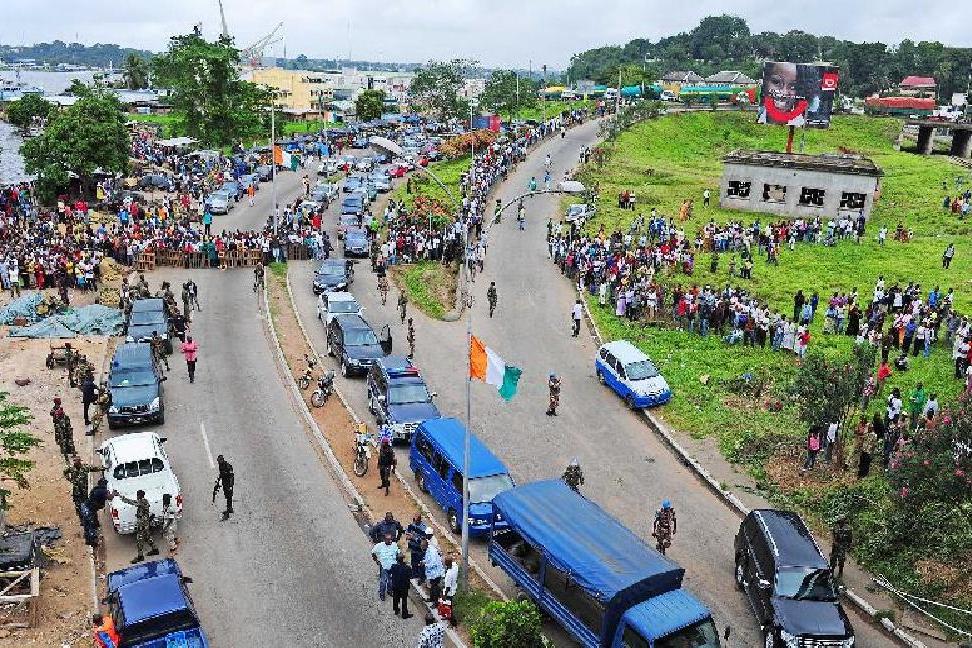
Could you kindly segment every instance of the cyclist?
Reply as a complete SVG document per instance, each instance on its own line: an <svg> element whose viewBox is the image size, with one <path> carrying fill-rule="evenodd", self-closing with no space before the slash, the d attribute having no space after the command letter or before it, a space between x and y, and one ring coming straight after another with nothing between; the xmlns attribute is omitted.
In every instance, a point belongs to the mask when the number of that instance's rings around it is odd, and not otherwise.
<svg viewBox="0 0 972 648"><path fill-rule="evenodd" d="M495 281L492 281L487 291L487 299L489 306L489 315L491 319L493 316L497 302L498 297L497 290L495 285Z"/></svg>
<svg viewBox="0 0 972 648"><path fill-rule="evenodd" d="M652 535L656 538L657 544L657 550L664 555L667 548L671 546L673 537L677 529L677 523L675 511L670 501L666 499L662 503L661 508L656 512L653 525Z"/></svg>

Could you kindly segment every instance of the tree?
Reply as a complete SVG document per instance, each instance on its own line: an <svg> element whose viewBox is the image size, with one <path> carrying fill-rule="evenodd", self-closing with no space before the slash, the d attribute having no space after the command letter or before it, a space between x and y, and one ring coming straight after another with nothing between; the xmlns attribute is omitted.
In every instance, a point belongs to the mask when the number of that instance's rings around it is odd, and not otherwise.
<svg viewBox="0 0 972 648"><path fill-rule="evenodd" d="M854 345L851 358L847 361L830 359L819 351L809 353L804 359L794 381L793 391L801 419L808 428L825 427L833 421L841 422L848 421L852 407L862 404L862 396L866 382L874 366L876 355L876 348L870 345Z"/></svg>
<svg viewBox="0 0 972 648"><path fill-rule="evenodd" d="M42 198L48 200L67 187L72 173L79 177L83 191L89 187L91 175L98 169L107 172L127 172L131 143L120 103L114 94L104 89L89 89L88 93L67 109L53 115L42 134L25 142L22 147L27 173L38 174L38 190Z"/></svg>
<svg viewBox="0 0 972 648"><path fill-rule="evenodd" d="M25 457L29 451L40 444L40 439L19 428L30 421L31 417L28 408L18 405L7 403L7 394L0 391L0 535L4 532L4 514L8 507L7 498L10 494L9 490L3 487L4 482L12 482L22 489L28 488L27 474L35 463Z"/></svg>
<svg viewBox="0 0 972 648"><path fill-rule="evenodd" d="M131 52L126 56L123 72L126 88L133 90L142 89L148 87L149 71L149 66L145 59L135 52Z"/></svg>
<svg viewBox="0 0 972 648"><path fill-rule="evenodd" d="M92 88L79 79L73 78L67 92L67 93L76 97L83 97L89 95Z"/></svg>
<svg viewBox="0 0 972 648"><path fill-rule="evenodd" d="M486 82L480 100L485 107L497 111L501 110L511 116L515 115L521 109L534 107L537 103L537 95L538 89L536 83L529 78L521 77L513 70L498 70L491 73Z"/></svg>
<svg viewBox="0 0 972 648"><path fill-rule="evenodd" d="M541 630L542 624L540 615L535 605L529 601L492 601L485 606L480 616L475 621L470 631L472 641L474 648L505 648L513 646L520 648L540 648L545 645Z"/></svg>
<svg viewBox="0 0 972 648"><path fill-rule="evenodd" d="M381 117L384 108L385 92L379 89L366 89L360 93L355 102L355 109L358 119L362 121L370 121Z"/></svg>
<svg viewBox="0 0 972 648"><path fill-rule="evenodd" d="M451 117L463 117L468 109L467 102L458 96L465 83L465 76L469 68L477 64L474 60L454 59L447 62L430 61L417 71L409 89L409 97L413 104L419 108L430 112L443 121Z"/></svg>
<svg viewBox="0 0 972 648"><path fill-rule="evenodd" d="M267 129L271 92L267 89L240 79L237 69L241 56L229 37L221 37L214 42L207 42L198 33L171 36L168 51L153 58L152 67L157 85L172 89L169 97L181 131L209 146L224 146L262 135Z"/></svg>
<svg viewBox="0 0 972 648"><path fill-rule="evenodd" d="M21 129L26 129L30 127L33 122L35 117L39 119L47 119L54 108L52 104L44 99L38 94L30 93L25 95L19 100L11 102L7 109L7 118L11 124Z"/></svg>

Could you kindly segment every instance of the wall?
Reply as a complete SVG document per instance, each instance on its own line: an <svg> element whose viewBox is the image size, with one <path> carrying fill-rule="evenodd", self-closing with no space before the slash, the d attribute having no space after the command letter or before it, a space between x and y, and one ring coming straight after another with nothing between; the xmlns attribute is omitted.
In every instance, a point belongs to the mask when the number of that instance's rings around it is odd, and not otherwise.
<svg viewBox="0 0 972 648"><path fill-rule="evenodd" d="M843 191L865 194L864 217L869 217L873 207L874 198L879 186L879 178L870 176L843 174L821 171L726 163L720 189L720 206L724 208L768 213L795 218L834 218L844 213L856 216L860 210L856 209L842 210L840 206ZM803 187L825 190L823 207L799 205ZM749 199L742 199L727 195L728 185L733 179L752 182ZM768 202L763 200L764 184L786 186L785 202Z"/></svg>

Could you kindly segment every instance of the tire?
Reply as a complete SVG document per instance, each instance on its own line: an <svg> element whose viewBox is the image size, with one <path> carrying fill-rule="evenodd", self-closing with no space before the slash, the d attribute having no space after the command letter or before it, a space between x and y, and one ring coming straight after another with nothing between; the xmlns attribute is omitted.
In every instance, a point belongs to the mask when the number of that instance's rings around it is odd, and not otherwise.
<svg viewBox="0 0 972 648"><path fill-rule="evenodd" d="M634 397L629 393L624 399L625 404L627 408L633 411L637 409L634 401Z"/></svg>
<svg viewBox="0 0 972 648"><path fill-rule="evenodd" d="M450 509L448 512L448 524L450 529L452 533L457 535L461 534L462 528L461 523L458 519L457 513L453 510Z"/></svg>
<svg viewBox="0 0 972 648"><path fill-rule="evenodd" d="M341 373L343 377L348 378L350 374L349 368L346 362L342 361L341 364Z"/></svg>
<svg viewBox="0 0 972 648"><path fill-rule="evenodd" d="M598 380L601 385L606 385L606 380L603 374L600 370L596 370L596 375Z"/></svg>
<svg viewBox="0 0 972 648"><path fill-rule="evenodd" d="M367 474L368 470L368 462L366 457L362 456L357 456L354 461L353 466L353 470L356 476L363 477Z"/></svg>
<svg viewBox="0 0 972 648"><path fill-rule="evenodd" d="M416 483L419 489L424 493L428 494L429 492L425 479L423 475L419 470L414 473Z"/></svg>
<svg viewBox="0 0 972 648"><path fill-rule="evenodd" d="M312 393L311 398L311 404L315 407L320 408L325 404L327 399L322 390L318 389Z"/></svg>
<svg viewBox="0 0 972 648"><path fill-rule="evenodd" d="M744 585L743 576L745 567L741 559L741 556L737 556L735 560L734 578L738 591L744 591Z"/></svg>

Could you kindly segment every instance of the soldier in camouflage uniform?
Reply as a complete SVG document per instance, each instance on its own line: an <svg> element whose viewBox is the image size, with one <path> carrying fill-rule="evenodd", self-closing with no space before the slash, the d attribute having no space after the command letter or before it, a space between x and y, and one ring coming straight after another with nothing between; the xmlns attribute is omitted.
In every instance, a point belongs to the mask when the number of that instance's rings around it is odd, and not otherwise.
<svg viewBox="0 0 972 648"><path fill-rule="evenodd" d="M136 507L135 541L138 554L130 563L136 564L144 560L145 555L143 549L146 544L152 548L147 555L152 556L158 555L159 551L151 535L151 515L148 501L143 490L138 490L134 500L123 495L116 491L111 492L113 496L119 497L121 501Z"/></svg>
<svg viewBox="0 0 972 648"><path fill-rule="evenodd" d="M566 485L574 491L579 493L579 486L584 484L584 477L580 466L578 460L574 459L566 468L563 474L562 478Z"/></svg>
<svg viewBox="0 0 972 648"><path fill-rule="evenodd" d="M189 290L188 281L182 285L181 297L183 305L183 312L188 322L191 319L191 303L192 297Z"/></svg>
<svg viewBox="0 0 972 648"><path fill-rule="evenodd" d="M150 295L148 284L145 278L143 273L140 272L138 276L138 282L136 285L136 291L140 299L141 298L148 298Z"/></svg>
<svg viewBox="0 0 972 648"><path fill-rule="evenodd" d="M165 351L165 343L157 331L154 331L150 342L153 356L157 364L160 368L164 364L166 371L170 370L169 365Z"/></svg>
<svg viewBox="0 0 972 648"><path fill-rule="evenodd" d="M102 382L100 386L91 419L91 435L97 434L99 430L110 403L109 389L106 383Z"/></svg>
<svg viewBox="0 0 972 648"><path fill-rule="evenodd" d="M669 500L664 500L660 509L656 512L654 521L652 535L657 539L656 549L664 555L667 549L671 546L673 537L677 530L677 523L675 511Z"/></svg>
<svg viewBox="0 0 972 648"><path fill-rule="evenodd" d="M75 454L73 463L64 469L64 476L72 485L72 498L76 509L86 501L88 492L88 473L95 472L101 472L103 468L83 464L78 456Z"/></svg>
<svg viewBox="0 0 972 648"><path fill-rule="evenodd" d="M65 462L67 463L72 455L76 453L73 437L73 428L70 419L63 409L60 404L60 399L55 399L55 406L51 413L54 423L54 432L55 440L61 452Z"/></svg>

